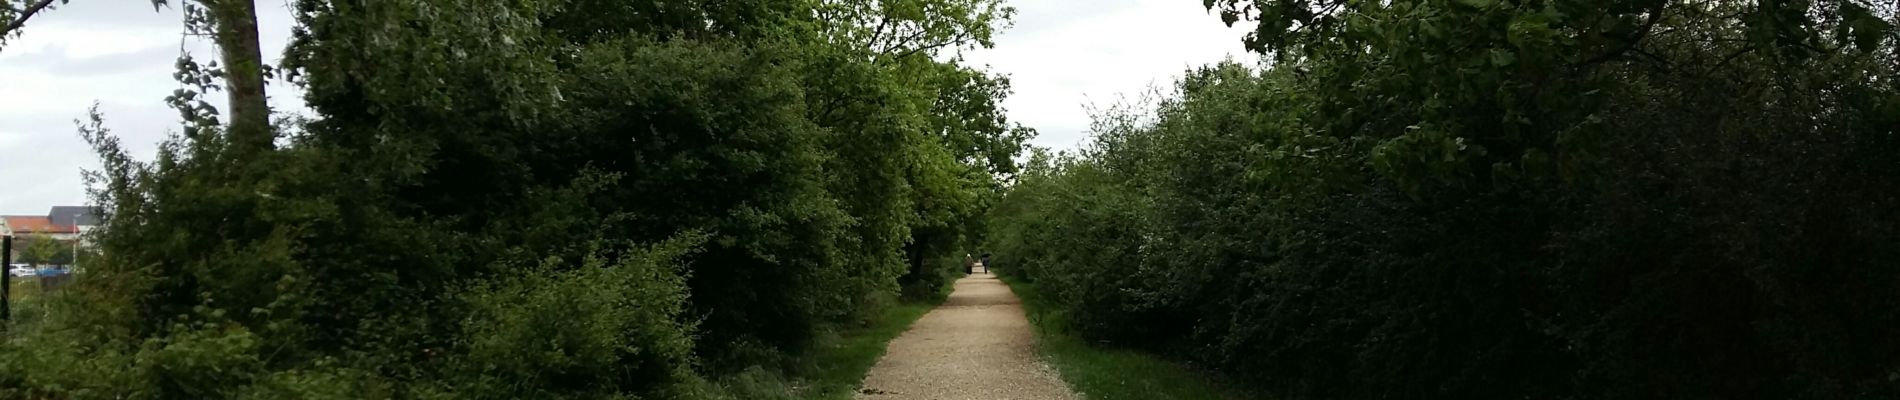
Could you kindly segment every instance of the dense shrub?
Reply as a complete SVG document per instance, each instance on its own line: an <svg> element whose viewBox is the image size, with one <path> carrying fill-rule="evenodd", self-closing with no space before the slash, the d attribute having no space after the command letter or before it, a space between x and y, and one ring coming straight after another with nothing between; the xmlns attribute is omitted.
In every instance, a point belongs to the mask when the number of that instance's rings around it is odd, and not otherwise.
<svg viewBox="0 0 1900 400"><path fill-rule="evenodd" d="M687 295L684 279L674 262L705 239L701 236L689 236L620 260L611 266L599 252L583 258L578 266L570 267L557 257L540 264L507 267L519 275L481 284L462 296L472 309L462 325L466 353L455 362L467 370L456 384L459 395L470 398L610 398L630 394L643 397L679 398L694 380L692 348L693 326L682 319Z"/></svg>
<svg viewBox="0 0 1900 400"><path fill-rule="evenodd" d="M55 310L0 339L0 398L762 398L795 395L786 375L820 334L874 314L898 297L901 278L918 292L935 293L944 280L909 260L941 260L966 243L959 221L974 218L998 191L1030 131L1005 121L997 105L1009 90L1002 78L940 58L942 52L984 45L1011 12L993 0L866 2L783 0L746 2L305 0L295 2L296 32L277 74L300 86L315 116L284 120L261 141L262 126L226 124L204 94L240 71L186 58L178 63L182 90L167 100L185 117L183 132L164 141L155 160L134 160L97 115L82 129L104 160L90 178L105 221L94 237L101 254L66 293L45 303ZM218 12L186 20L195 33L235 22L234 2L186 2ZM886 6L926 11L890 13Z"/></svg>
<svg viewBox="0 0 1900 400"><path fill-rule="evenodd" d="M1228 64L1193 70L1154 106L1098 115L1095 144L1078 153L1037 158L991 213L989 241L1000 263L1046 286L1082 334L1097 340L1176 354L1258 382L1264 393L1291 398L1873 398L1900 395L1900 343L1885 334L1900 328L1895 264L1896 130L1895 43L1884 38L1892 6L1854 2L1711 4L1676 2L1317 2L1315 12L1294 12L1302 2L1209 2L1262 26L1247 42L1273 59L1259 68Z"/></svg>

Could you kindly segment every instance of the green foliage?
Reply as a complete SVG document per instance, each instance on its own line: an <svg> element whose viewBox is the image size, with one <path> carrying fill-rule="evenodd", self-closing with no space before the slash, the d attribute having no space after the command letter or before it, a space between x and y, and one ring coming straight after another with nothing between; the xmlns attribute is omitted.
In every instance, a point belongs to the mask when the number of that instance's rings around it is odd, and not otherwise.
<svg viewBox="0 0 1900 400"><path fill-rule="evenodd" d="M22 35L25 25L36 16L42 15L68 3L71 0L0 0L0 50L4 48L8 41L16 39Z"/></svg>
<svg viewBox="0 0 1900 400"><path fill-rule="evenodd" d="M1011 290L1022 299L1024 309L1035 331L1037 352L1056 369L1071 389L1086 398L1111 400L1128 399L1188 400L1199 399L1209 400L1240 399L1240 392L1211 378L1207 374L1137 350L1105 348L1095 346L1067 330L1069 321L1063 310L1050 304L1043 298L1038 285L1006 277Z"/></svg>
<svg viewBox="0 0 1900 400"><path fill-rule="evenodd" d="M18 248L18 258L15 262L39 265L67 265L72 263L73 257L72 249L69 242L63 242L47 236L28 236L16 238L15 244Z"/></svg>
<svg viewBox="0 0 1900 400"><path fill-rule="evenodd" d="M703 236L685 236L611 265L599 250L583 258L578 268L568 268L563 260L553 257L540 264L504 267L518 275L485 282L460 296L472 309L462 325L466 355L457 361L471 380L456 383L456 392L467 398L607 398L623 395L670 398L682 396L677 386L692 382L692 326L681 320L686 298L684 278L674 270L673 261L701 244Z"/></svg>
<svg viewBox="0 0 1900 400"><path fill-rule="evenodd" d="M1891 31L1873 20L1895 15L1891 4L1850 1L1741 3L1573 1L1265 1L1207 1L1233 23L1246 19L1259 25L1246 44L1273 60L1258 69L1226 64L1192 71L1151 108L1115 109L1097 117L1097 142L1077 155L1037 155L990 215L988 240L1003 271L1040 284L1077 333L1089 340L1174 354L1259 383L1264 393L1292 398L1870 398L1899 394L1900 348L1883 333L1900 329L1893 293L1896 232L1893 121L1895 43L1857 33Z"/></svg>
<svg viewBox="0 0 1900 400"><path fill-rule="evenodd" d="M580 102L607 105L598 110L582 110L577 124L588 127L545 155L554 159L530 161L530 166L581 161L627 174L627 182L593 200L631 216L618 234L640 239L666 233L658 227L696 227L715 232L708 252L693 261L694 307L709 316L703 323L709 343L740 344L757 342L778 349L799 349L825 314L852 309L821 287L839 266L832 242L843 224L840 212L826 203L813 127L804 120L797 99L799 89L788 70L771 68L772 63L789 61L765 51L755 53L699 44L679 42L655 45L627 44L581 55L573 95ZM728 363L717 353L709 354L716 365L742 367L743 363ZM664 135L648 136L647 132L662 126ZM747 296L724 295L749 291Z"/></svg>
<svg viewBox="0 0 1900 400"><path fill-rule="evenodd" d="M184 88L167 100L186 119L184 132L165 141L152 161L131 158L95 113L82 132L101 154L103 169L89 173L95 200L107 211L98 238L102 256L56 302L66 310L1 345L0 383L31 398L766 398L783 395L822 334L884 315L903 285L937 293L941 271L906 270L906 257L936 261L967 245L965 227L998 192L1030 131L1009 123L997 107L1009 88L1002 78L938 56L986 43L1010 13L996 1L828 2L793 0L750 2L668 1L649 4L582 0L537 2L304 0L295 3L297 30L280 72L302 87L314 116L275 126L276 147L258 148L253 134L233 134L204 95L224 72L186 57L178 63ZM891 36L864 43L840 32L871 32L888 22ZM55 373L102 376L80 382Z"/></svg>
<svg viewBox="0 0 1900 400"><path fill-rule="evenodd" d="M152 385L157 398L215 398L234 397L237 389L249 384L262 364L258 353L259 339L243 327L213 322L201 322L177 327L167 335L144 342L133 365Z"/></svg>
<svg viewBox="0 0 1900 400"><path fill-rule="evenodd" d="M920 55L931 55L945 49L959 49L974 46L990 47L993 34L1007 25L1015 10L996 0L820 0L812 8L826 24L825 33L830 41L883 57L902 59Z"/></svg>
<svg viewBox="0 0 1900 400"><path fill-rule="evenodd" d="M912 324L940 303L947 295L947 287L942 296L927 302L904 302L888 308L882 313L859 324L844 325L835 335L821 336L811 357L806 357L798 375L808 378L796 392L799 398L838 400L850 399L857 394L863 379L885 352L888 342L908 330ZM765 396L740 397L741 399L766 398Z"/></svg>

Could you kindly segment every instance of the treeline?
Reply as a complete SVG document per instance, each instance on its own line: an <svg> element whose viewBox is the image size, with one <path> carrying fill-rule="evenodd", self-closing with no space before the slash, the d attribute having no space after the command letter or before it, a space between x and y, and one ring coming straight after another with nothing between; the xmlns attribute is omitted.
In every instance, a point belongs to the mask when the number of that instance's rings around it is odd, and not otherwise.
<svg viewBox="0 0 1900 400"><path fill-rule="evenodd" d="M1092 144L1073 154L1037 153L991 214L989 242L1000 271L1038 282L1091 340L1167 353L1224 372L1261 390L1261 398L1370 399L1413 398L1478 399L1853 399L1900 397L1900 165L1900 92L1893 3L1849 0L1766 2L1607 0L1313 1L1208 1L1227 21L1259 24L1245 43L1269 60L1257 68L1227 63L1191 71L1153 105L1112 108L1097 117Z"/></svg>
<svg viewBox="0 0 1900 400"><path fill-rule="evenodd" d="M295 37L277 68L248 63L242 52L249 1L184 2L189 32L216 32L224 63L182 59L177 75L185 88L169 100L185 118L184 131L162 144L154 161L134 160L96 115L81 128L102 156L104 168L90 175L106 221L95 238L101 254L35 327L15 326L0 344L0 398L777 398L789 394L746 390L797 366L822 332L855 326L898 298L937 296L955 250L972 242L966 228L997 195L1031 131L1007 121L997 104L1010 92L1006 78L959 64L956 52L984 45L1014 12L995 0L543 1L417 0L298 0ZM267 133L244 125L258 110L237 109L264 90L234 82L246 72L287 79L304 89L313 116L276 121ZM205 94L223 82L234 92L228 126Z"/></svg>

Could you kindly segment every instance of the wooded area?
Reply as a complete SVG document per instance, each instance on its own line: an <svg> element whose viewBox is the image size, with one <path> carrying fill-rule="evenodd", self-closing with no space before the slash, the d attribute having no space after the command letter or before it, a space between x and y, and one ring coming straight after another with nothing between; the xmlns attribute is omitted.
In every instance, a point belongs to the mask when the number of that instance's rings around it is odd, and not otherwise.
<svg viewBox="0 0 1900 400"><path fill-rule="evenodd" d="M1228 64L1194 70L1152 104L1109 109L1097 117L1093 144L1073 154L1036 153L989 220L998 271L1037 281L1091 340L1163 352L1229 373L1273 398L1621 399L1851 399L1900 397L1900 203L1900 96L1893 3L1854 0L1768 1L1553 0L1496 1L1205 0L1231 24L1258 24L1245 44L1272 61L1264 69Z"/></svg>
<svg viewBox="0 0 1900 400"><path fill-rule="evenodd" d="M863 324L900 299L935 297L971 248L992 254L995 271L1038 284L1037 301L1093 344L1151 350L1222 374L1272 399L1851 399L1900 397L1900 84L1900 35L1894 2L1866 0L1203 0L1209 21L1258 28L1237 44L1263 56L1262 65L1217 64L1189 71L1166 96L1097 112L1092 143L1073 153L1025 148L1035 132L1006 118L1007 77L961 63L958 50L988 46L1014 13L998 0L295 0L296 32L280 66L262 62L253 0L158 1L186 10L185 30L219 44L218 61L180 59L173 105L185 124L149 161L133 157L96 112L80 128L104 164L88 176L104 215L82 274L58 294L38 297L32 324L9 324L0 340L0 398L101 399L245 398L696 399L789 398L780 384L827 333ZM264 99L269 79L298 84L315 115L274 119ZM1 40L33 33L25 19L50 8L51 0L0 0Z"/></svg>
<svg viewBox="0 0 1900 400"><path fill-rule="evenodd" d="M937 296L985 204L998 197L1031 131L1008 121L997 103L1011 91L1005 77L959 64L958 51L986 45L1014 12L995 0L545 1L413 0L295 0L297 28L281 66L260 63L253 1L201 0L169 3L185 10L187 32L208 36L223 50L216 62L184 58L176 75L184 88L169 99L186 123L149 162L132 157L97 114L81 128L105 166L92 174L93 196L107 212L95 238L100 256L64 294L43 299L47 317L30 326L12 326L0 346L0 398L761 398L738 384L788 370L822 332L856 326L907 294ZM272 121L264 101L265 79L286 79L302 88L313 116ZM225 114L208 94L221 89L229 96Z"/></svg>

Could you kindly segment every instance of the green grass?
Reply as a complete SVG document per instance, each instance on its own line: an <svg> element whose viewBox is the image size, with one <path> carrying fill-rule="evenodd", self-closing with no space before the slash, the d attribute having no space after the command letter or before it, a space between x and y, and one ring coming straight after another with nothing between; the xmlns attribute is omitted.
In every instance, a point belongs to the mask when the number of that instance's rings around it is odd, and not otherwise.
<svg viewBox="0 0 1900 400"><path fill-rule="evenodd" d="M45 311L41 306L42 298L41 285L37 278L29 277L11 277L12 288L8 293L9 298L8 307L10 321L6 321L9 330L16 330L25 329L39 322L44 316Z"/></svg>
<svg viewBox="0 0 1900 400"><path fill-rule="evenodd" d="M805 374L799 398L807 399L844 400L851 399L865 376L885 351L887 343L902 333L914 322L942 301L941 296L931 301L901 303L887 310L864 326L843 332L819 345L810 357L811 369Z"/></svg>
<svg viewBox="0 0 1900 400"><path fill-rule="evenodd" d="M1004 280L1021 299L1035 332L1038 351L1061 375L1071 388L1088 400L1221 400L1256 398L1219 382L1213 377L1151 354L1133 350L1096 347L1063 329L1063 313L1050 307L1034 284L1005 276Z"/></svg>

